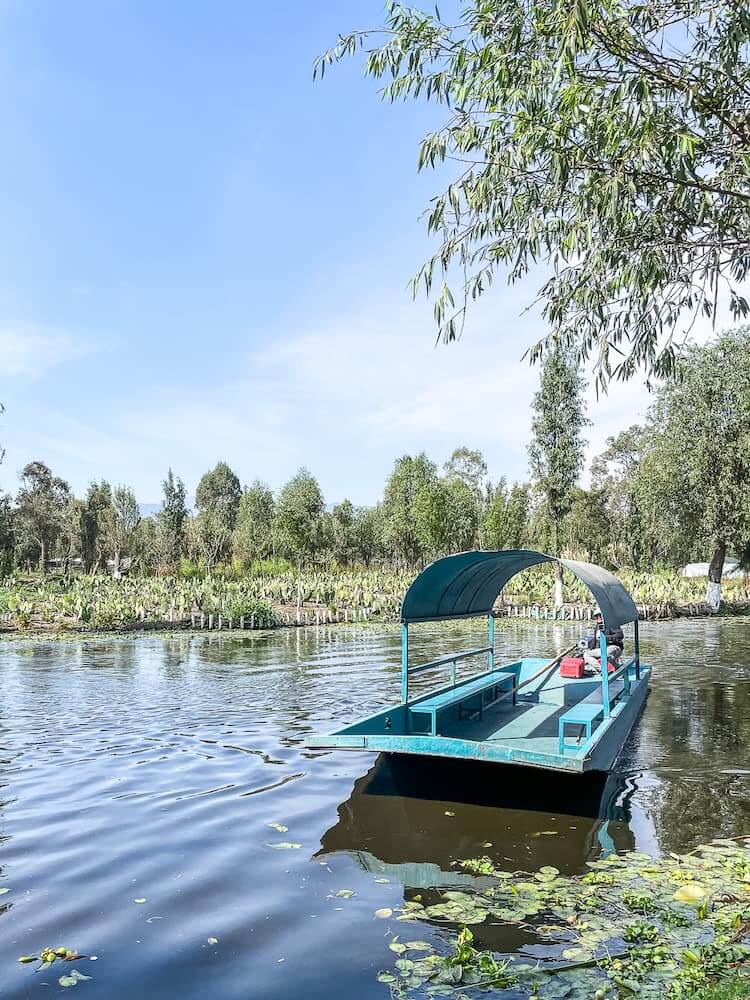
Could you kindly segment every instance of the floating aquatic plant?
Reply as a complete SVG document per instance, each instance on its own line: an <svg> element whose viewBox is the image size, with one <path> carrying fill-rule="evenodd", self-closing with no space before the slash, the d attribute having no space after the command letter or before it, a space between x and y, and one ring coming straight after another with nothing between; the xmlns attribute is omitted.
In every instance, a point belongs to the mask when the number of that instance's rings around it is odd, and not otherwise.
<svg viewBox="0 0 750 1000"><path fill-rule="evenodd" d="M394 940L389 947L399 955L394 971L384 971L379 977L397 997L413 991L436 996L513 988L513 996L539 1000L640 997L662 1000L684 1000L717 983L732 981L750 972L750 838L716 841L681 856L673 854L657 860L637 851L591 862L585 876L567 877L549 865L532 873L502 871L488 858L468 859L460 863L466 870L493 879L490 888L445 891L438 902L425 905L413 899L405 902L396 920L410 922L425 920L461 930L452 933L450 946ZM475 949L470 928L488 920L517 926L536 936L552 957L532 963L517 955L495 955Z"/></svg>

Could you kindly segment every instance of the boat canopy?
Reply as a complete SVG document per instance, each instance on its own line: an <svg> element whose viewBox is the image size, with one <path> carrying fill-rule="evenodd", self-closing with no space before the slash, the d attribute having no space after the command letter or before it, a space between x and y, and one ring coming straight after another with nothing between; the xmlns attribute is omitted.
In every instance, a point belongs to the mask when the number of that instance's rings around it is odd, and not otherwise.
<svg viewBox="0 0 750 1000"><path fill-rule="evenodd" d="M509 581L520 572L533 566L549 562L557 562L584 583L592 594L601 612L605 624L609 630L638 619L638 611L632 598L620 581L610 572L594 564L557 558L539 552L522 550L512 550L463 552L442 558L428 566L413 582L406 593L401 607L401 621L406 624L486 615L490 613L499 594Z"/></svg>

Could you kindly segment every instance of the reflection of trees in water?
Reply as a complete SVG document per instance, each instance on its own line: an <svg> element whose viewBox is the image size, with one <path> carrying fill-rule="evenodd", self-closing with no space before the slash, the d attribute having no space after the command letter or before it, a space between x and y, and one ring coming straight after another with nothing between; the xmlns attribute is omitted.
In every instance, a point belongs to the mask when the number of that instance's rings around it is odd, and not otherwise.
<svg viewBox="0 0 750 1000"><path fill-rule="evenodd" d="M738 632L724 636L713 628L699 659L686 659L682 676L676 676L672 685L655 682L645 723L642 752L647 763L654 762L659 783L651 796L652 813L661 850L683 850L716 836L729 836L745 833L750 829L750 702L744 677L738 678L730 664L736 661Z"/></svg>

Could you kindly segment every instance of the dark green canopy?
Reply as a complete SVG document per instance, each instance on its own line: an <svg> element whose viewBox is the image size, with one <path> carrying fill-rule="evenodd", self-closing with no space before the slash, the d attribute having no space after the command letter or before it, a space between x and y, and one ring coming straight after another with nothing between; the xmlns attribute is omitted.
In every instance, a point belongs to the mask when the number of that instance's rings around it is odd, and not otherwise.
<svg viewBox="0 0 750 1000"><path fill-rule="evenodd" d="M512 577L528 567L548 562L557 562L570 571L588 587L600 609L606 626L612 628L637 620L638 612L630 594L613 574L597 565L552 557L545 554L528 550L501 550L464 552L440 559L428 566L411 584L402 603L401 620L406 623L451 619L489 614L500 592Z"/></svg>

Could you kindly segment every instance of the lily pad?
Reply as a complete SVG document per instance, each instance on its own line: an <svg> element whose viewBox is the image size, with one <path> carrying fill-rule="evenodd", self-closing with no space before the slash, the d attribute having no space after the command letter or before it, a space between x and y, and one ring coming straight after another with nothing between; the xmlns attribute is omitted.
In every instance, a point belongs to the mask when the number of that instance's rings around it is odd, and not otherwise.
<svg viewBox="0 0 750 1000"><path fill-rule="evenodd" d="M354 890L348 889L339 889L334 895L338 898L348 899L353 897L357 894Z"/></svg>
<svg viewBox="0 0 750 1000"><path fill-rule="evenodd" d="M376 910L375 913L375 917L382 919L386 919L390 918L393 914L393 910L388 907L384 907Z"/></svg>
<svg viewBox="0 0 750 1000"><path fill-rule="evenodd" d="M708 894L706 888L701 884L697 882L687 882L676 891L673 896L674 900L691 904L700 903L705 899Z"/></svg>

